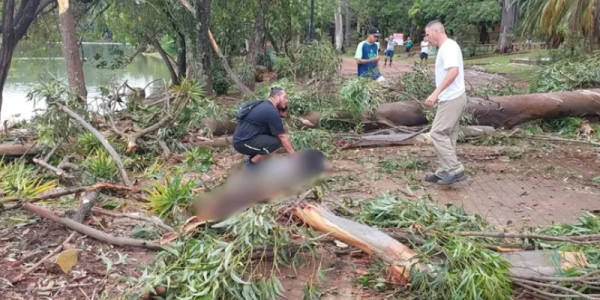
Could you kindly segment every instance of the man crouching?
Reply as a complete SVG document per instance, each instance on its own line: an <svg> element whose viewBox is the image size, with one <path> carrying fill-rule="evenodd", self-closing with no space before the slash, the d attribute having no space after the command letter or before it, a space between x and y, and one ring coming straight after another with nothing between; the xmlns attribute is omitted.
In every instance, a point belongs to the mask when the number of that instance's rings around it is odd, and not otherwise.
<svg viewBox="0 0 600 300"><path fill-rule="evenodd" d="M257 101L246 104L238 111L238 123L233 136L233 145L235 150L240 153L249 156L246 162L246 167L251 167L258 162L268 157L268 155L283 146L286 151L291 154L295 152L289 137L284 129L282 118L285 117L287 109L287 99L285 90L281 88L275 87L271 91L267 100Z"/></svg>

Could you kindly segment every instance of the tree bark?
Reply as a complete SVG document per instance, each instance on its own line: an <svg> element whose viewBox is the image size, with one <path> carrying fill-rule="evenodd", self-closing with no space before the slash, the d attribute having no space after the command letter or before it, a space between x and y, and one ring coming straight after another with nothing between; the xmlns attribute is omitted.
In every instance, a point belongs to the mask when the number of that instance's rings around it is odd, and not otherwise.
<svg viewBox="0 0 600 300"><path fill-rule="evenodd" d="M342 13L342 5L341 0L337 0L337 6L334 12L335 32L335 47L338 52L342 51L344 37L344 33Z"/></svg>
<svg viewBox="0 0 600 300"><path fill-rule="evenodd" d="M514 31L514 27L516 23L517 19L517 13L518 5L517 0L501 0L502 14L501 20L500 35L498 43L498 51L502 53L512 52L512 43Z"/></svg>
<svg viewBox="0 0 600 300"><path fill-rule="evenodd" d="M210 52L210 48L209 29L211 17L211 6L212 0L196 0L195 9L196 7L196 45L194 55L194 59L192 62L195 78L200 82L204 84L205 91L208 95L212 95L214 93L211 75L211 68L212 64Z"/></svg>
<svg viewBox="0 0 600 300"><path fill-rule="evenodd" d="M4 86L7 78L11 63L13 52L17 42L16 38L14 36L13 25L15 0L3 0L2 27L3 27L2 40L2 50L0 56L0 114L1 111L3 99L2 95Z"/></svg>
<svg viewBox="0 0 600 300"><path fill-rule="evenodd" d="M253 35L251 39L247 55L247 60L251 65L254 72L258 63L258 58L259 54L263 49L263 43L265 35L265 18L269 5L269 0L260 0L258 6L255 11L255 17ZM254 90L255 82L254 77L253 79L245 83L250 90Z"/></svg>
<svg viewBox="0 0 600 300"><path fill-rule="evenodd" d="M59 16L59 28L61 36L62 51L66 62L67 70L67 75L70 88L81 98L82 103L86 104L87 92L84 78L83 67L83 62L80 55L77 36L75 20L73 16L72 10L69 4L69 0L58 0Z"/></svg>
<svg viewBox="0 0 600 300"><path fill-rule="evenodd" d="M162 47L156 37L149 37L150 41L154 47L159 53L165 64L170 74L173 85L179 85L180 83L179 77L177 73L176 73L172 63L171 64L171 60L166 52Z"/></svg>
<svg viewBox="0 0 600 300"><path fill-rule="evenodd" d="M350 47L350 34L351 18L348 0L341 0L343 18L344 20L344 36L343 40L344 50L346 50L347 51Z"/></svg>

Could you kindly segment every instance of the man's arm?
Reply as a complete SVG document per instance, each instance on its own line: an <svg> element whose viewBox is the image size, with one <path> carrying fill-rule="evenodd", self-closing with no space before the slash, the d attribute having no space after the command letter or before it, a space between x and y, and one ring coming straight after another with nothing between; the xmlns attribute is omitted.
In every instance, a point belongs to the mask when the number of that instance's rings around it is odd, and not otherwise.
<svg viewBox="0 0 600 300"><path fill-rule="evenodd" d="M295 149L294 149L288 134L287 134L283 133L285 134L280 134L277 136L281 143L283 148L289 153L291 154L295 153Z"/></svg>
<svg viewBox="0 0 600 300"><path fill-rule="evenodd" d="M440 94L454 82L459 73L459 68L457 67L452 67L448 69L448 73L447 74L444 78L442 82L426 100L425 102L425 106L431 107L432 106L436 103Z"/></svg>

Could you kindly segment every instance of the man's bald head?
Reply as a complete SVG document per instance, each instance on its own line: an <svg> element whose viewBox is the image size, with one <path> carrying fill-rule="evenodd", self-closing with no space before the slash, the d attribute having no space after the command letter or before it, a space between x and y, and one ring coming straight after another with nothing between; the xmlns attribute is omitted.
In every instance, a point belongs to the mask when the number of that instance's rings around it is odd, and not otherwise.
<svg viewBox="0 0 600 300"><path fill-rule="evenodd" d="M441 45L447 38L447 37L444 26L439 20L435 20L430 22L429 22L425 28L426 34L429 39L430 44L437 47L441 46Z"/></svg>

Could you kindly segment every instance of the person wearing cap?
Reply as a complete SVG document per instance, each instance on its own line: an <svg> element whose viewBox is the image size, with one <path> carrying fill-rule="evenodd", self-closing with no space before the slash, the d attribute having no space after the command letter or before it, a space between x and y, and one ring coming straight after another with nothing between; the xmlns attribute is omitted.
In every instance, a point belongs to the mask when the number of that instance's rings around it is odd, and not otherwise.
<svg viewBox="0 0 600 300"><path fill-rule="evenodd" d="M379 46L377 43L378 38L380 34L378 29L374 27L370 27L368 31L368 35L366 39L359 44L356 50L355 57L358 67L358 77L369 77L377 81L383 81L384 79L380 73L378 68L379 58Z"/></svg>
<svg viewBox="0 0 600 300"><path fill-rule="evenodd" d="M285 132L282 119L286 115L287 107L287 98L285 90L275 86L271 91L267 100L256 101L254 106L250 108L245 116L239 120L233 135L233 146L236 151L247 156L246 166L251 168L258 162L266 158L273 152L282 147L292 155L295 151L288 134Z"/></svg>
<svg viewBox="0 0 600 300"><path fill-rule="evenodd" d="M424 103L426 107L433 107L437 102L437 111L432 126L430 134L433 145L439 161L439 166L435 173L427 174L424 179L429 182L447 185L467 179L464 171L464 167L458 159L456 153L456 144L459 133L459 121L468 101L465 88L463 59L461 50L458 44L448 37L442 23L436 20L429 23L425 28L430 44L438 48L435 64L435 76L436 88Z"/></svg>

